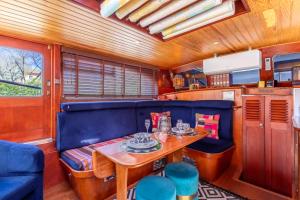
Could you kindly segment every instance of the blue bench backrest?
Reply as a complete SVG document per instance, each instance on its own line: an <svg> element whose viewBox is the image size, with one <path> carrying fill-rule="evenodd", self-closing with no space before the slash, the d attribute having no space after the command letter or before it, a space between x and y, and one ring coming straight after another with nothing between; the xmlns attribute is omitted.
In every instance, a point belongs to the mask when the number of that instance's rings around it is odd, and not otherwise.
<svg viewBox="0 0 300 200"><path fill-rule="evenodd" d="M214 100L206 100L204 101L143 101L109 102L75 103L65 103L61 105L62 112L58 113L57 144L57 149L60 151L77 148L91 144L101 142L131 134L136 132L145 131L144 119L151 119L150 114L152 112L157 112L170 111L172 119L172 126L175 126L177 120L180 119L191 124L193 128L195 125L195 113L208 114L221 114L219 133L221 139L232 140L232 111L233 101Z"/></svg>

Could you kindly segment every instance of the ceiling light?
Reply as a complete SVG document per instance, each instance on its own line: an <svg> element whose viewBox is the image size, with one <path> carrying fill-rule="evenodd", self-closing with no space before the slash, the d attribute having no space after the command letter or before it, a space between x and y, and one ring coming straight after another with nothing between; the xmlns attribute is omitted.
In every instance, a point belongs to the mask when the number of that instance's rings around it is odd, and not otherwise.
<svg viewBox="0 0 300 200"><path fill-rule="evenodd" d="M149 0L132 0L129 2L121 8L115 13L116 15L119 19L122 19L129 14L140 7L148 1Z"/></svg>
<svg viewBox="0 0 300 200"><path fill-rule="evenodd" d="M102 17L106 18L110 16L114 13L120 8L130 1L131 0L106 0L101 4L101 8L100 12Z"/></svg>
<svg viewBox="0 0 300 200"><path fill-rule="evenodd" d="M263 15L268 28L273 27L276 25L276 13L274 9L270 9L263 11Z"/></svg>
<svg viewBox="0 0 300 200"><path fill-rule="evenodd" d="M222 2L222 0L208 0L204 1L200 1L200 2L186 8L181 11L170 16L154 24L149 26L149 30L150 34L153 34L158 33L167 28L171 26L186 20L193 17L210 9L221 4Z"/></svg>
<svg viewBox="0 0 300 200"><path fill-rule="evenodd" d="M180 10L185 7L197 1L198 0L186 0L182 1L173 1L164 7L146 17L140 21L140 25L143 27L145 27L167 16L175 12Z"/></svg>
<svg viewBox="0 0 300 200"><path fill-rule="evenodd" d="M235 14L235 5L234 0L229 0L227 1L221 5L210 10L204 13L178 24L167 29L162 32L163 36L164 36L163 39L167 39L186 32L196 29L201 27L215 22L233 15Z"/></svg>
<svg viewBox="0 0 300 200"><path fill-rule="evenodd" d="M143 17L151 13L156 10L161 6L166 3L170 1L171 0L151 0L151 1L147 3L139 9L134 12L128 17L130 21L134 23L138 21Z"/></svg>

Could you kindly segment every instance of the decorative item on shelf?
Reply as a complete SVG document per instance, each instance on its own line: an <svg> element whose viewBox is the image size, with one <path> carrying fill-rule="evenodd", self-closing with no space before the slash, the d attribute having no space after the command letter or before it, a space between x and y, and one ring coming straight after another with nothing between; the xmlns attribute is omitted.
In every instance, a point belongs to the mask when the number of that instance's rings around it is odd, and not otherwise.
<svg viewBox="0 0 300 200"><path fill-rule="evenodd" d="M293 72L293 82L292 80L293 85L300 85L300 66L296 66L292 68Z"/></svg>
<svg viewBox="0 0 300 200"><path fill-rule="evenodd" d="M179 89L183 88L184 86L184 79L182 75L180 74L178 74L174 76L173 81L173 85L176 90Z"/></svg>
<svg viewBox="0 0 300 200"><path fill-rule="evenodd" d="M197 84L191 84L189 85L189 89L192 90L199 89L200 87L200 85L196 83Z"/></svg>
<svg viewBox="0 0 300 200"><path fill-rule="evenodd" d="M265 84L266 86L265 81L259 81L258 83L258 87L261 88L265 88Z"/></svg>
<svg viewBox="0 0 300 200"><path fill-rule="evenodd" d="M178 73L178 74L174 76L173 81L173 85L176 90L180 90L197 89L201 87L206 87L207 85L207 80L205 75L200 68L197 68L190 70Z"/></svg>
<svg viewBox="0 0 300 200"><path fill-rule="evenodd" d="M277 80L270 80L266 81L266 87L276 87L277 85Z"/></svg>
<svg viewBox="0 0 300 200"><path fill-rule="evenodd" d="M224 74L220 74L212 75L208 76L210 77L210 86L215 87L229 87L231 84L230 74L228 73Z"/></svg>

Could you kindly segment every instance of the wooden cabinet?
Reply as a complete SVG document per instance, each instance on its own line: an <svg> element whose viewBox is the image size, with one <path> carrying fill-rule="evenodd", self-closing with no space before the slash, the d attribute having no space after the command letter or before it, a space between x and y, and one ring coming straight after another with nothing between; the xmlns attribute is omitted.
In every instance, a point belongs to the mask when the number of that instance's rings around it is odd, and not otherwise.
<svg viewBox="0 0 300 200"><path fill-rule="evenodd" d="M292 117L292 100L291 96L262 95L257 95L253 96L243 96L243 151L243 179L248 182L288 196L292 196L293 172L293 150Z"/></svg>

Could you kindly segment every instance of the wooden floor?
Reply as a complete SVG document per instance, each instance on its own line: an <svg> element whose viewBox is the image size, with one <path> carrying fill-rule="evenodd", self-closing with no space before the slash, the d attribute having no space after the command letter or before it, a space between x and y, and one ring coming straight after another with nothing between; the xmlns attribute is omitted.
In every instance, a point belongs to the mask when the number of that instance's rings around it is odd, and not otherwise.
<svg viewBox="0 0 300 200"><path fill-rule="evenodd" d="M230 191L241 196L246 197L251 200L291 200L291 198L286 197L266 190L244 182L237 180L240 174L240 170L234 167L230 167L220 178L213 183L213 184ZM66 182L55 186L45 191L45 200L79 200L79 199L71 188L69 184Z"/></svg>
<svg viewBox="0 0 300 200"><path fill-rule="evenodd" d="M75 193L67 182L65 182L46 190L44 196L44 200L79 200Z"/></svg>

